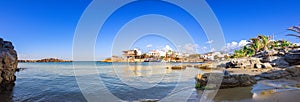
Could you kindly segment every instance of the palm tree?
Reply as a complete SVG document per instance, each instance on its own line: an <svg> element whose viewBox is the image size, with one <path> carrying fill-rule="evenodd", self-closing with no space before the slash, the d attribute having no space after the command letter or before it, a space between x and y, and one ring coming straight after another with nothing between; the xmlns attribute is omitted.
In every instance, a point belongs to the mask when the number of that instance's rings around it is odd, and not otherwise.
<svg viewBox="0 0 300 102"><path fill-rule="evenodd" d="M255 50L253 48L246 46L244 46L243 49L246 53L246 56L253 56L255 54Z"/></svg>
<svg viewBox="0 0 300 102"><path fill-rule="evenodd" d="M258 38L260 40L261 40L263 50L268 50L270 45L270 40L268 36L262 35L258 35L257 39Z"/></svg>
<svg viewBox="0 0 300 102"><path fill-rule="evenodd" d="M254 55L254 50L251 48L247 46L244 46L243 48L239 50L235 50L233 57L235 58L239 58L249 56L247 57L252 56Z"/></svg>
<svg viewBox="0 0 300 102"><path fill-rule="evenodd" d="M255 53L259 52L260 51L262 47L262 43L260 39L256 38L251 38L250 41L251 39L251 43L249 45L253 50L254 48Z"/></svg>
<svg viewBox="0 0 300 102"><path fill-rule="evenodd" d="M293 26L287 29L288 30L292 31L296 33L298 34L288 34L285 36L293 36L299 38L300 38L300 25L298 26Z"/></svg>
<svg viewBox="0 0 300 102"><path fill-rule="evenodd" d="M252 56L257 53L262 49L265 48L263 49L267 49L269 45L269 41L270 42L268 37L261 35L255 38L251 38L249 42L251 42L239 50L235 50L234 55L231 57L239 58L241 57Z"/></svg>

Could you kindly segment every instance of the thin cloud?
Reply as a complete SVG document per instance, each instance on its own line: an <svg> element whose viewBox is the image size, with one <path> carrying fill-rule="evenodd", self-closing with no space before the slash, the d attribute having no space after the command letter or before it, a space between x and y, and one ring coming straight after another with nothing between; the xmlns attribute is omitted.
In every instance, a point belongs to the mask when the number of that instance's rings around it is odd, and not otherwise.
<svg viewBox="0 0 300 102"><path fill-rule="evenodd" d="M215 41L212 40L210 40L205 43L207 44L211 44Z"/></svg>
<svg viewBox="0 0 300 102"><path fill-rule="evenodd" d="M165 48L165 50L169 50L173 51L173 49L168 45L166 45Z"/></svg>
<svg viewBox="0 0 300 102"><path fill-rule="evenodd" d="M152 44L148 44L146 47L149 48L154 46Z"/></svg>

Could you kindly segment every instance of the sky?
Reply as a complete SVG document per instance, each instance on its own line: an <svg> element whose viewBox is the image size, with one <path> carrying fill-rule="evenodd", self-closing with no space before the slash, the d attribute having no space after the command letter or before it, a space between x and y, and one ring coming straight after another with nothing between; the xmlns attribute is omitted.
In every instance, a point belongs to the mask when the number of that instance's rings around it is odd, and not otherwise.
<svg viewBox="0 0 300 102"><path fill-rule="evenodd" d="M74 34L78 22L82 14L91 2L91 0L0 0L0 37L13 42L14 46L18 53L19 59L36 59L52 57L66 59L72 59L72 49ZM291 26L300 24L300 13L297 12L300 2L299 0L206 0L209 5L214 12L222 28L226 43L233 45L239 45L232 42L242 43L246 40L259 34L271 35L275 34L275 39L284 39L299 43L299 39L285 36L288 32L285 30ZM106 34L98 36L96 47L96 55L98 59L109 57L111 53L107 49L111 48L104 45L112 45L112 39L115 38L115 34L107 34L110 32L115 32L122 27L120 23L128 21L136 14L151 13L151 11L144 10L134 11L138 8L125 8L124 11L120 10L120 14L116 13L106 24ZM150 37L137 40L132 47L138 47L142 49L149 49L152 44L151 48L156 49L168 45L173 46L170 41L164 40L164 37L155 37ZM175 7L171 7L166 11L155 11L164 14L172 16L172 11L181 15L172 19L179 21L185 20L186 21L185 25L192 26L188 29L201 29L190 20L188 15L185 15L184 12L179 12ZM208 44L215 41L208 41L204 34L200 34L198 38L193 38L198 46L200 54L204 48L209 48ZM157 5L143 4L142 7L148 7L159 8L163 5ZM149 24L148 27L152 27ZM175 29L173 33L176 33ZM192 46L196 45L190 44Z"/></svg>

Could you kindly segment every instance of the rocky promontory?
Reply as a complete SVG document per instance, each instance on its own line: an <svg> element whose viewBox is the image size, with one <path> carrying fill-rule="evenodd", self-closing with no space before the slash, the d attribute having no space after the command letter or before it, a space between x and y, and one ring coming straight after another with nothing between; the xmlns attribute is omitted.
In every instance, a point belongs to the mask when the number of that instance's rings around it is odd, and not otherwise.
<svg viewBox="0 0 300 102"><path fill-rule="evenodd" d="M46 59L34 60L18 60L18 62L22 62L27 63L27 62L31 63L38 62L73 62L70 60L65 60L54 58L44 58Z"/></svg>
<svg viewBox="0 0 300 102"><path fill-rule="evenodd" d="M14 75L16 71L18 63L17 53L14 49L14 47L11 42L7 41L4 41L1 37L0 39L0 92L5 91L9 91L13 89L15 80L16 80L16 76Z"/></svg>

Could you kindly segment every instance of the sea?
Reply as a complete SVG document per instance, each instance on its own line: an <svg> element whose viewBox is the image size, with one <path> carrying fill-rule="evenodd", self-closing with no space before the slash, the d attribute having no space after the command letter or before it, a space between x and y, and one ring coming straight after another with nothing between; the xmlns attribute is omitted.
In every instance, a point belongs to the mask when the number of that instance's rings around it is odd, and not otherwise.
<svg viewBox="0 0 300 102"><path fill-rule="evenodd" d="M195 94L195 76L203 71L188 66L186 69L178 70L173 70L169 67L184 64L198 64L196 63L164 63L156 62L134 63L116 63L94 62L51 62L49 63L19 63L17 67L23 69L15 74L17 78L15 84L13 91L1 95L0 98L6 101L29 102L35 102L39 101L44 102L79 102L92 101L109 102L113 101L126 102L146 100L168 100L185 101L189 100L192 95Z"/></svg>

